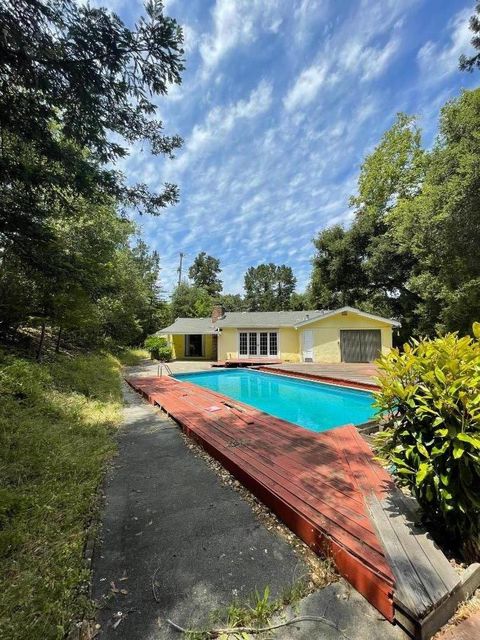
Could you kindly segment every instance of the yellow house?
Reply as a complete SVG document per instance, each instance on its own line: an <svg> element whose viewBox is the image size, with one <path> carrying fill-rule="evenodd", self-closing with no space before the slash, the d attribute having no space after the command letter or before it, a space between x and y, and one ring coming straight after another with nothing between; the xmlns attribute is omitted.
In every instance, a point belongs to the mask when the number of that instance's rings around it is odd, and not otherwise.
<svg viewBox="0 0 480 640"><path fill-rule="evenodd" d="M392 329L400 326L400 322L361 311L352 307L345 307L335 310L286 311L270 312L225 312L221 305L215 305L211 318L179 318L171 325L161 330L156 334L166 336L173 348L175 359L236 360L299 362L337 363L342 362L368 362L376 359L380 353L387 353L392 345Z"/></svg>

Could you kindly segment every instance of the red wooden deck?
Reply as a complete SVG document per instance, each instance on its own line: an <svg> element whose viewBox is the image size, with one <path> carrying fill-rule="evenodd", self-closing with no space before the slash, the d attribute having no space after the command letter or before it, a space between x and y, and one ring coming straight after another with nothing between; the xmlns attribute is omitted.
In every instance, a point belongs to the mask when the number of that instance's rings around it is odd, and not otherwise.
<svg viewBox="0 0 480 640"><path fill-rule="evenodd" d="M393 601L394 577L368 513L366 497L373 492L381 501L391 487L391 479L387 472L374 462L371 450L352 424L321 433L314 433L198 386L165 377L128 379L128 383L152 403L160 406L178 422L186 433L195 439L286 523L288 527L318 553L331 556L340 573L388 619L393 622L394 612Z"/></svg>
<svg viewBox="0 0 480 640"><path fill-rule="evenodd" d="M264 363L256 368L264 373L276 374L327 383L353 387L370 391L378 391L379 387L373 380L369 381L356 379L353 375L349 377L346 375L328 375L328 370L323 373L317 373L312 367L312 370L305 369L301 370L291 365L271 366L262 366L266 364Z"/></svg>

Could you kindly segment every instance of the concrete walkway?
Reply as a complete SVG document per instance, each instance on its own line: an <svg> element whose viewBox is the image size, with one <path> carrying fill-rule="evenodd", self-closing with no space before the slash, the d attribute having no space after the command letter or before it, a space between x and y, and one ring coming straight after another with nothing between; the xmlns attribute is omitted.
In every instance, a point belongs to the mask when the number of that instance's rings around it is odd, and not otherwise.
<svg viewBox="0 0 480 640"><path fill-rule="evenodd" d="M211 611L228 605L237 597L245 601L256 589L261 590L268 584L274 597L309 572L305 564L285 541L265 528L237 492L221 483L215 472L185 446L179 428L170 420L158 413L131 390L126 390L125 423L119 434L119 455L108 475L105 488L106 502L103 523L102 543L97 546L94 558L94 598L105 603L98 616L102 629L99 637L127 640L161 640L180 636L163 622L169 617L185 626L197 626L206 620Z"/></svg>
<svg viewBox="0 0 480 640"><path fill-rule="evenodd" d="M212 366L212 361L201 360L195 361L196 360L182 361L179 360L168 363L168 366L173 374L178 373L186 373L211 370ZM129 375L133 377L140 376L156 376L159 369L159 362L148 359L144 359L138 366L128 367Z"/></svg>

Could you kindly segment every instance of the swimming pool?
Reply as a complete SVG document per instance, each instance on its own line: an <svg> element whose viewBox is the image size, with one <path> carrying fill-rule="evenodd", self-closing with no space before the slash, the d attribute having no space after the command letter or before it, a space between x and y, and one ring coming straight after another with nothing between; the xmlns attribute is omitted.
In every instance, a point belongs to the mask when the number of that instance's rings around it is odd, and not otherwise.
<svg viewBox="0 0 480 640"><path fill-rule="evenodd" d="M174 376L177 380L190 382L217 392L270 414L313 431L319 432L349 423L361 424L374 418L373 396L370 392L288 377L280 375L267 374L251 370L238 368L226 370L180 374Z"/></svg>

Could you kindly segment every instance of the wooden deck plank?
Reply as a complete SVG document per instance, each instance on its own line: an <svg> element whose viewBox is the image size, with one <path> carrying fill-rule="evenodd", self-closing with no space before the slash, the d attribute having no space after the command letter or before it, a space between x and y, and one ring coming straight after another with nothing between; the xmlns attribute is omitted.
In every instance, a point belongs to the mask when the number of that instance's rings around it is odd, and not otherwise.
<svg viewBox="0 0 480 640"><path fill-rule="evenodd" d="M331 502L343 504L359 515L362 520L368 519L363 500L354 489L353 485L342 469L337 465L333 467L331 463L337 460L330 458L327 462L329 474L320 472L317 465L321 458L321 453L307 431L307 439L308 445L302 445L301 455L292 450L297 446L294 441L287 444L283 432L276 436L269 428L268 444L265 440L264 428L254 423L248 429L248 439L255 439L255 451L265 457L277 467L285 468L290 478L292 470L296 475L296 481L300 482L308 492L318 493L318 485L316 481L320 481L328 491L326 495ZM216 422L220 421L224 414L219 412L210 418ZM315 463L311 462L311 458L316 458ZM306 459L309 463L306 468L305 464ZM340 485L334 481L338 478ZM230 419L230 425L235 423Z"/></svg>
<svg viewBox="0 0 480 640"><path fill-rule="evenodd" d="M382 541L396 580L395 595L400 598L403 604L411 615L415 617L421 616L422 611L431 609L432 602L407 556L402 552L402 548L396 533L391 524L390 520L387 516L380 501L373 493L368 497L368 505L378 533Z"/></svg>
<svg viewBox="0 0 480 640"><path fill-rule="evenodd" d="M438 603L457 587L460 581L460 577L450 564L445 556L427 535L406 516L407 510L403 494L398 489L390 494L383 502L384 509L390 513L390 518L405 551L411 560L413 565L432 600Z"/></svg>

